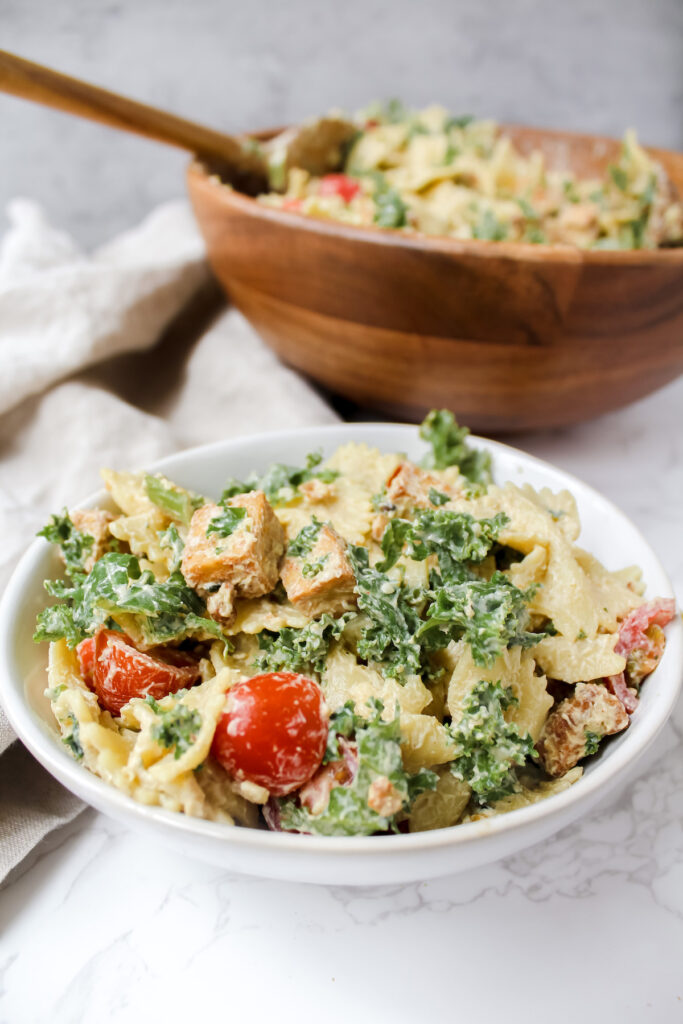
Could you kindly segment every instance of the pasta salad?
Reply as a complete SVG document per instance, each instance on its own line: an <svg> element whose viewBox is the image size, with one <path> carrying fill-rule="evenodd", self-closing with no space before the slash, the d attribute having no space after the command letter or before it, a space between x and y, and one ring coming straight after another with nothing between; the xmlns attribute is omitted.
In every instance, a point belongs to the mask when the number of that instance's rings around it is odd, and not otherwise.
<svg viewBox="0 0 683 1024"><path fill-rule="evenodd" d="M456 238L572 245L589 249L637 249L679 244L683 241L683 208L663 168L640 146L633 131L626 132L618 159L598 178L579 178L567 170L550 169L540 151L524 156L495 121L453 116L439 105L413 112L394 102L373 106L355 116L357 132L347 150L340 172L317 177L296 166L286 170L275 139L270 162L273 186L286 186L284 195L274 191L259 197L267 205L358 225L374 225Z"/></svg>
<svg viewBox="0 0 683 1024"><path fill-rule="evenodd" d="M489 454L470 446L451 412L433 411L419 428L429 447L422 464L354 442L342 446L326 461L313 452L302 466L276 464L243 480L227 480L219 500L185 490L160 474L102 471L112 506L56 514L39 534L59 547L66 574L44 585L56 602L39 613L35 640L50 642L47 695L65 747L85 768L139 802L227 824L326 836L376 835L441 828L507 812L551 796L572 785L607 738L627 728L643 681L655 668L665 648L664 628L675 613L672 599L645 601L637 567L610 572L576 543L581 528L572 494L493 482Z"/></svg>

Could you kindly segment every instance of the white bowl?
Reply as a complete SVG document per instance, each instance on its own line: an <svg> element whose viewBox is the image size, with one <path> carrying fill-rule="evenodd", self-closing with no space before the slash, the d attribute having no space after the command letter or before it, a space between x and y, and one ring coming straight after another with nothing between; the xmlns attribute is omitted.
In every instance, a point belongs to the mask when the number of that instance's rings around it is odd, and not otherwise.
<svg viewBox="0 0 683 1024"><path fill-rule="evenodd" d="M314 837L230 827L139 804L76 764L60 741L44 691L47 645L31 641L36 614L47 603L42 580L56 574L58 564L54 550L43 540L35 540L17 566L0 605L0 695L10 721L22 741L52 775L92 806L190 855L234 871L286 880L359 885L415 881L452 873L491 862L547 837L592 808L633 766L660 731L674 705L680 687L683 661L683 624L679 615L667 629L667 646L661 663L644 685L640 703L627 730L613 739L589 765L582 779L567 791L534 805L494 818L425 833L377 837ZM164 459L153 466L182 485L208 495L217 495L228 476L241 477L276 460L300 465L309 451L321 449L327 457L342 443L361 440L386 451L401 451L417 459L425 450L415 427L386 424L354 424L272 433L203 446ZM573 491L582 521L581 544L613 570L635 562L642 568L648 597L673 597L673 589L658 559L634 525L610 502L574 477L505 445L474 437L475 444L492 452L495 478ZM89 506L103 502L103 491L83 504Z"/></svg>

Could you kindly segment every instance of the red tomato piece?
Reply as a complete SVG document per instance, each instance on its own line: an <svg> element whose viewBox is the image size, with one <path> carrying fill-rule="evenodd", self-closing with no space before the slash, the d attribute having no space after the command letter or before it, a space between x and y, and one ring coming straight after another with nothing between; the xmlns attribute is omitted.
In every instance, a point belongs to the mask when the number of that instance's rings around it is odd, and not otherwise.
<svg viewBox="0 0 683 1024"><path fill-rule="evenodd" d="M330 196L337 195L341 197L345 203L349 203L361 191L359 182L344 174L328 174L321 179L318 189L318 193L323 196Z"/></svg>
<svg viewBox="0 0 683 1024"><path fill-rule="evenodd" d="M102 628L94 636L94 676L92 686L102 707L117 716L124 705L133 698L151 696L158 699L194 684L200 675L197 661L182 652L170 649L165 651L163 657L138 651L124 634Z"/></svg>
<svg viewBox="0 0 683 1024"><path fill-rule="evenodd" d="M93 690L94 676L95 642L94 637L88 637L79 643L76 648L76 652L82 677L87 686Z"/></svg>
<svg viewBox="0 0 683 1024"><path fill-rule="evenodd" d="M327 742L328 720L321 689L313 680L295 673L275 672L256 676L233 687L226 696L226 708L218 722L211 747L212 754L229 774L240 780L246 780L264 787L277 796L286 795L306 783L320 766Z"/></svg>
<svg viewBox="0 0 683 1024"><path fill-rule="evenodd" d="M283 200L281 205L281 209L291 211L298 211L301 209L302 201L300 198L293 197Z"/></svg>
<svg viewBox="0 0 683 1024"><path fill-rule="evenodd" d="M658 598L636 608L624 619L619 628L619 639L615 647L615 652L626 657L636 649L648 647L648 638L646 632L651 625L666 626L672 619L675 613L675 603L673 599Z"/></svg>

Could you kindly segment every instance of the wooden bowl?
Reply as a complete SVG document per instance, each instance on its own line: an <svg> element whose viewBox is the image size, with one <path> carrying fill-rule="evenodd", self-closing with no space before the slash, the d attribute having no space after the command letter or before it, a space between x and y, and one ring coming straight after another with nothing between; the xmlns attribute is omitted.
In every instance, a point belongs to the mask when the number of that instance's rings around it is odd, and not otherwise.
<svg viewBox="0 0 683 1024"><path fill-rule="evenodd" d="M189 194L207 246L210 263L232 300L282 359L330 390L365 406L417 421L432 407L450 407L460 420L479 432L498 433L570 424L622 406L662 386L683 371L683 249L624 251L586 251L567 246L460 240L367 227L361 228L270 208L221 184L195 161L188 170ZM523 153L541 149L552 166L585 175L600 173L617 154L619 143L605 138L505 126ZM683 195L683 154L649 149Z"/></svg>

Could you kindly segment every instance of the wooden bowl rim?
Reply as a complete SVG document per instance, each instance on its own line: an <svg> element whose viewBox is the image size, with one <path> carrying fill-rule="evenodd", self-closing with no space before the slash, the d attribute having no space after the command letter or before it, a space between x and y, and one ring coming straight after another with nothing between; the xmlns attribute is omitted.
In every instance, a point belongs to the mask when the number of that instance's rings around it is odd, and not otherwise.
<svg viewBox="0 0 683 1024"><path fill-rule="evenodd" d="M196 185L206 191L210 189L217 200L247 215L324 236L417 251L438 252L455 256L469 255L486 259L497 258L527 262L554 262L610 266L683 265L683 248L623 250L588 250L561 243L536 243L457 239L447 236L414 232L406 233L373 225L353 225L267 206L256 199L239 192L210 173L200 159L195 157L188 166L187 177L190 190ZM607 136L569 132L505 123L500 126L513 131L528 131L576 144L581 141L597 144L619 145L621 141ZM667 158L681 159L681 155L671 150L645 146L645 150L655 159L666 162ZM283 129L277 128L249 133L253 137L264 141Z"/></svg>

